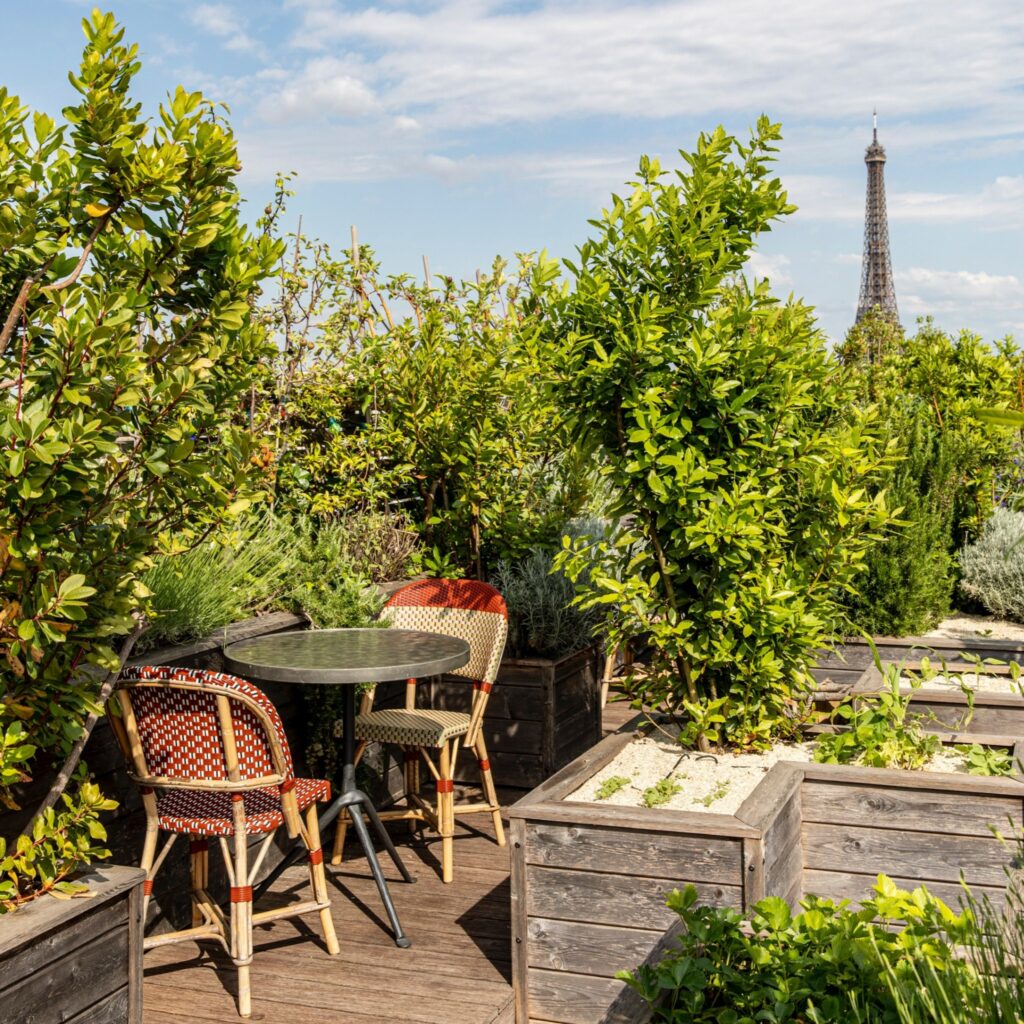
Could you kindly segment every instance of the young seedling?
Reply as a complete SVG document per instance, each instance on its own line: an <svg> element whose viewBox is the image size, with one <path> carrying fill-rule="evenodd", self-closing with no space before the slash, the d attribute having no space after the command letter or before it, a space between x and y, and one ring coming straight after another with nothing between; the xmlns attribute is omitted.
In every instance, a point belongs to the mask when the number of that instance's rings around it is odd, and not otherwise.
<svg viewBox="0 0 1024 1024"><path fill-rule="evenodd" d="M595 795L596 800L607 800L626 786L630 784L630 779L623 776L612 776L601 783Z"/></svg>
<svg viewBox="0 0 1024 1024"><path fill-rule="evenodd" d="M662 779L658 782L644 790L642 796L644 806L651 808L667 803L671 798L682 791L682 787L676 780L674 775Z"/></svg>
<svg viewBox="0 0 1024 1024"><path fill-rule="evenodd" d="M724 797L729 791L731 784L730 780L720 780L712 791L697 801L705 807L710 807L716 802Z"/></svg>
<svg viewBox="0 0 1024 1024"><path fill-rule="evenodd" d="M1011 753L1003 749L992 747L985 747L979 744L957 745L955 750L963 756L963 766L969 774L984 776L1011 776L1014 772L1014 765Z"/></svg>

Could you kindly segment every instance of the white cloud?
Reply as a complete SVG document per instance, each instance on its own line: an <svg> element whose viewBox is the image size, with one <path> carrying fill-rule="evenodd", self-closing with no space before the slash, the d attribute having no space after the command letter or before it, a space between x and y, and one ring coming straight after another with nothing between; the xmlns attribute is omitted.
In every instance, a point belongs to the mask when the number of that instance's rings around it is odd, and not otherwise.
<svg viewBox="0 0 1024 1024"><path fill-rule="evenodd" d="M958 323L967 325L980 321L994 322L1004 331L1012 331L1024 316L1024 279L1012 274L1005 275L966 270L950 271L919 267L894 271L897 298L902 313L914 316L928 314L957 318Z"/></svg>
<svg viewBox="0 0 1024 1024"><path fill-rule="evenodd" d="M677 116L682 112L768 111L811 118L861 116L875 102L891 117L963 110L1003 111L1008 121L1017 105L1024 78L1024 8L1015 0L974 0L969 19L958 4L895 4L873 0L858 5L791 0L766 5L762 0L665 0L643 3L606 0L547 0L518 9L504 3L448 0L430 4L388 5L319 0L299 0L300 24L291 41L297 47L323 51L360 44L373 54L373 74L388 105L445 126L460 127L587 114L651 118Z"/></svg>
<svg viewBox="0 0 1024 1024"><path fill-rule="evenodd" d="M191 11L190 20L198 28L221 40L226 49L234 51L245 52L262 53L262 45L246 32L244 19L227 4L219 3L201 4Z"/></svg>
<svg viewBox="0 0 1024 1024"><path fill-rule="evenodd" d="M793 280L789 268L791 261L787 256L781 254L775 255L767 255L755 251L749 258L745 268L749 276L757 279L768 278L773 285L791 285Z"/></svg>
<svg viewBox="0 0 1024 1024"><path fill-rule="evenodd" d="M264 97L259 106L259 112L267 121L277 121L303 119L320 121L334 116L357 117L371 113L378 108L378 102L372 90L355 72L354 63L331 57L323 57L309 62L301 74L290 78L286 83Z"/></svg>
<svg viewBox="0 0 1024 1024"><path fill-rule="evenodd" d="M1024 224L1024 176L1001 176L973 191L955 192L887 191L887 212L890 223L913 222L938 224L960 222L989 227L1006 228ZM786 175L784 179L790 198L798 207L797 217L816 220L837 221L862 221L864 217L865 182L861 179L855 186L849 178L824 175Z"/></svg>

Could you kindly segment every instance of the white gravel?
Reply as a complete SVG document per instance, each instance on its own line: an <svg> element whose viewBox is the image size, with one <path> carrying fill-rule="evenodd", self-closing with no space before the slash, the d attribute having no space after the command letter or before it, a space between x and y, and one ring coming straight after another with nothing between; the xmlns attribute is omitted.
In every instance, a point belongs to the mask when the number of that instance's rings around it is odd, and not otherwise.
<svg viewBox="0 0 1024 1024"><path fill-rule="evenodd" d="M932 638L1001 639L1020 641L1024 642L1024 625L988 616L959 613L942 621L937 628L925 635Z"/></svg>
<svg viewBox="0 0 1024 1024"><path fill-rule="evenodd" d="M668 809L733 814L773 764L782 760L810 762L814 743L780 744L765 752L746 754L706 754L685 750L669 742L646 737L636 739L624 748L614 760L566 798L570 801L599 803L624 806L644 806L643 791L669 778L679 786L679 791L660 806ZM963 771L961 755L943 749L924 770L943 772ZM615 777L626 778L628 782L604 800L597 801L597 793L603 782Z"/></svg>
<svg viewBox="0 0 1024 1024"><path fill-rule="evenodd" d="M941 673L922 682L918 689L928 691L960 692L965 686L976 693L989 693L1021 696L1024 683L1024 674L1016 683L1011 677L983 673L971 672L957 673ZM908 686L921 680L916 676L911 678L900 676L901 684Z"/></svg>

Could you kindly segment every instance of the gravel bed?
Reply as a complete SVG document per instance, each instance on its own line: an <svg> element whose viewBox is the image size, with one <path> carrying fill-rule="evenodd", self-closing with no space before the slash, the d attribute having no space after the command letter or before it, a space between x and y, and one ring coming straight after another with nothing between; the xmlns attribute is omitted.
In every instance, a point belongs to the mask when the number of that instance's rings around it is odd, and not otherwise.
<svg viewBox="0 0 1024 1024"><path fill-rule="evenodd" d="M1024 625L988 616L959 613L942 621L937 628L924 636L933 638L962 639L998 639L1020 641L1024 642Z"/></svg>
<svg viewBox="0 0 1024 1024"><path fill-rule="evenodd" d="M624 748L615 759L565 799L569 801L638 807L643 805L644 790L670 778L680 790L658 806L678 810L733 814L773 764L782 760L808 762L812 760L813 742L794 744L779 744L765 752L740 754L706 754L685 750L667 741L646 737L635 740ZM939 772L963 772L961 755L943 749L924 770ZM629 780L605 799L597 800L597 794L603 783L615 777Z"/></svg>

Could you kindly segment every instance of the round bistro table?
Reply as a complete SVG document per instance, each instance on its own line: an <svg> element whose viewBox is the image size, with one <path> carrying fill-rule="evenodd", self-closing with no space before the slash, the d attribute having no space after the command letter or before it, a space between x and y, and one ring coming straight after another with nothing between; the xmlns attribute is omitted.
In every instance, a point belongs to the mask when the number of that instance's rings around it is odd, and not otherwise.
<svg viewBox="0 0 1024 1024"><path fill-rule="evenodd" d="M309 686L343 686L343 762L341 791L319 819L321 829L326 829L346 807L368 861L399 947L408 947L411 943L403 931L369 833L359 809L364 809L390 856L406 882L413 882L369 798L355 785L355 713L357 685L421 678L445 673L468 663L470 650L466 640L430 632L385 628L313 630L267 635L234 643L223 649L227 670L252 680ZM257 889L257 895L265 891L288 866L297 862L306 850L299 842Z"/></svg>

